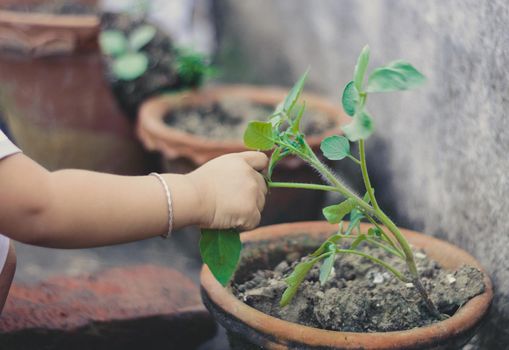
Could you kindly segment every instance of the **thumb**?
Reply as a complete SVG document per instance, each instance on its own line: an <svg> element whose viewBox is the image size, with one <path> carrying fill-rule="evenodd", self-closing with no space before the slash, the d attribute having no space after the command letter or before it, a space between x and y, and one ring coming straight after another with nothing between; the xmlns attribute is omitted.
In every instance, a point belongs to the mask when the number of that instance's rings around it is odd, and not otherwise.
<svg viewBox="0 0 509 350"><path fill-rule="evenodd" d="M266 154L256 151L247 151L245 152L239 153L238 155L246 161L246 163L256 170L261 171L267 168L269 160Z"/></svg>

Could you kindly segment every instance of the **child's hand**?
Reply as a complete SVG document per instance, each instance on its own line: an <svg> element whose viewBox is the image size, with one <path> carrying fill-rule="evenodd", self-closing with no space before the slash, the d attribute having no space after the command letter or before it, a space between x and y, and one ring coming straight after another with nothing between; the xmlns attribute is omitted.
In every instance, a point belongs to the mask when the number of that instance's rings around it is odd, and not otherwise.
<svg viewBox="0 0 509 350"><path fill-rule="evenodd" d="M199 198L200 208L198 222L201 227L208 228L230 228L249 229L253 228L259 223L264 205L267 188L264 178L258 171L264 170L268 164L268 158L264 153L252 151L225 155L208 162L188 175L195 187Z"/></svg>

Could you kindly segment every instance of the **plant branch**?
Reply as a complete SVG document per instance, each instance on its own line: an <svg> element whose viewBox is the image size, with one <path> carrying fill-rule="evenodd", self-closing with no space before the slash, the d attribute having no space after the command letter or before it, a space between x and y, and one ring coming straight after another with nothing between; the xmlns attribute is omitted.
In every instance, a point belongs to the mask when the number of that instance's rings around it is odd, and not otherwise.
<svg viewBox="0 0 509 350"><path fill-rule="evenodd" d="M383 229L371 216L366 214L366 218L376 227L378 228L385 239L391 246L402 254L404 254L400 248L401 247L396 246L391 237L387 235L387 234Z"/></svg>
<svg viewBox="0 0 509 350"><path fill-rule="evenodd" d="M396 277L402 281L406 283L412 282L408 278L404 276L405 275L396 269L396 268L389 264L381 260L366 253L360 251L349 249L337 249L336 251L337 253L352 254L361 256L370 260L377 264L378 264L390 271Z"/></svg>
<svg viewBox="0 0 509 350"><path fill-rule="evenodd" d="M358 159L351 155L346 156L357 164L360 165L361 165L361 163Z"/></svg>
<svg viewBox="0 0 509 350"><path fill-rule="evenodd" d="M401 259L405 259L405 257L402 252L387 245L379 241L364 234L366 242L368 242L375 245L380 248L381 248L392 254L401 258ZM345 234L338 233L331 237L335 237L343 239L354 239L352 240L358 239L360 235L357 235ZM334 242L335 244L335 240L331 240L331 238L330 238L325 242ZM321 249L323 250L323 247L321 246L318 251Z"/></svg>
<svg viewBox="0 0 509 350"><path fill-rule="evenodd" d="M387 245L372 238L368 237L366 237L366 241L377 246L377 247L381 248L394 255L404 260L405 258L404 254L401 252Z"/></svg>
<svg viewBox="0 0 509 350"><path fill-rule="evenodd" d="M267 185L271 188L294 188L298 189L317 190L332 192L337 192L341 193L335 187L326 185L316 184L305 183L283 182L273 182L269 181Z"/></svg>
<svg viewBox="0 0 509 350"><path fill-rule="evenodd" d="M368 194L371 192L370 198L375 208L363 200L344 186L342 182L320 161L306 142L304 140L304 145L306 148L306 153L293 146L285 142L280 143L295 153L295 154L315 168L319 173L323 175L332 186L319 185L321 190L325 190L340 193L347 198L351 198L359 207L369 215L373 215L377 217L382 224L387 227L401 247L405 257L405 260L413 281L431 313L440 318L440 314L429 298L428 294L422 286L415 262L413 252L407 240L394 223L378 206L372 190L367 171L364 146L364 141L360 139L359 144L361 159L361 169ZM385 267L398 277L398 273L404 280L409 281L396 270L379 259L371 261L373 261ZM365 254L361 252L345 250L345 253L350 253L360 255ZM311 189L309 185L301 184L299 188L306 188ZM367 255L366 258L374 258Z"/></svg>
<svg viewBox="0 0 509 350"><path fill-rule="evenodd" d="M375 210L380 210L380 208L376 200L370 180L368 173L366 161L365 148L365 142L362 138L358 143L359 145L359 153L361 166L361 170L364 183L365 186L371 202Z"/></svg>

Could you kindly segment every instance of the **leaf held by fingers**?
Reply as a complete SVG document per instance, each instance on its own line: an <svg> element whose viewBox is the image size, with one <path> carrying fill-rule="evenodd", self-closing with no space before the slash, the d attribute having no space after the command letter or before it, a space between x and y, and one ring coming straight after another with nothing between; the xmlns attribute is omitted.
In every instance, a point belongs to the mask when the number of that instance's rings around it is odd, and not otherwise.
<svg viewBox="0 0 509 350"><path fill-rule="evenodd" d="M242 248L242 244L240 240L240 236L238 231L234 229L201 229L200 252L203 261L208 267L217 280L224 286L228 284L236 269L239 261Z"/></svg>

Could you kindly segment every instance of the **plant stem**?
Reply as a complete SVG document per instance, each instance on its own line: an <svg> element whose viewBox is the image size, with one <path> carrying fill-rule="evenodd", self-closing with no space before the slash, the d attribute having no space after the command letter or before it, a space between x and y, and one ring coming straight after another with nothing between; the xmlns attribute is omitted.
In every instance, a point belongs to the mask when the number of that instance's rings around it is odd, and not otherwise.
<svg viewBox="0 0 509 350"><path fill-rule="evenodd" d="M358 159L351 155L346 156L349 158L356 163L356 164L361 165L361 163Z"/></svg>
<svg viewBox="0 0 509 350"><path fill-rule="evenodd" d="M336 252L339 253L352 254L361 256L370 260L380 265L388 270L396 276L397 278L406 283L411 282L408 278L404 276L404 274L399 271L394 267L387 263L379 259L361 251L354 250L350 249L336 249Z"/></svg>
<svg viewBox="0 0 509 350"><path fill-rule="evenodd" d="M404 254L398 246L393 242L392 238L388 236L381 226L369 215L366 215L366 217L374 226L378 228L387 242L396 250L402 255L404 255Z"/></svg>
<svg viewBox="0 0 509 350"><path fill-rule="evenodd" d="M403 253L387 245L376 239L367 236L367 235L363 235L365 236L365 241L377 246L378 247L383 249L390 253L403 259L404 259L404 257ZM336 233L336 234L332 236L334 238L348 239L352 239L354 240L358 239L360 235L356 235ZM320 246L314 254L318 254L316 252L320 252L324 249L322 248L324 247ZM331 236L326 242L331 242L336 243L336 240L332 240L331 241Z"/></svg>
<svg viewBox="0 0 509 350"><path fill-rule="evenodd" d="M285 182L273 182L269 181L268 186L272 188L294 188L299 189L318 190L332 192L339 192L335 187L326 185L316 184L303 183Z"/></svg>
<svg viewBox="0 0 509 350"><path fill-rule="evenodd" d="M402 259L405 259L405 256L399 251L387 245L369 237L366 237L366 242L368 242L378 247L383 249L392 254Z"/></svg>
<svg viewBox="0 0 509 350"><path fill-rule="evenodd" d="M371 202L375 210L380 210L380 208L378 204L374 195L373 189L371 185L370 180L368 173L366 161L365 150L365 142L362 138L358 143L359 143L359 149L360 163L363 180L368 194Z"/></svg>
<svg viewBox="0 0 509 350"><path fill-rule="evenodd" d="M308 189L314 189L337 192L348 198L354 200L359 207L364 210L367 214L376 216L381 223L390 231L402 249L409 272L412 277L412 282L416 287L430 312L437 318L441 318L440 314L430 299L420 280L412 250L406 239L394 223L378 206L372 189L367 170L364 145L364 140L360 140L359 145L361 168L365 185L372 203L376 208L367 203L358 196L344 186L336 177L316 156L307 143L305 145L307 152L305 153L289 144L281 143L317 170L332 186L309 184L281 183L275 183L281 185L286 184L278 187L288 187ZM355 251L356 253L362 253Z"/></svg>
<svg viewBox="0 0 509 350"><path fill-rule="evenodd" d="M362 138L359 142L359 155L361 163L361 171L365 186L371 202L375 210L375 214L380 220L391 232L397 240L403 251L408 269L412 277L412 282L416 287L430 312L439 319L441 316L434 304L430 299L428 294L422 284L420 280L412 250L406 239L394 223L380 208L375 197L368 173L366 161L365 148L365 142Z"/></svg>

